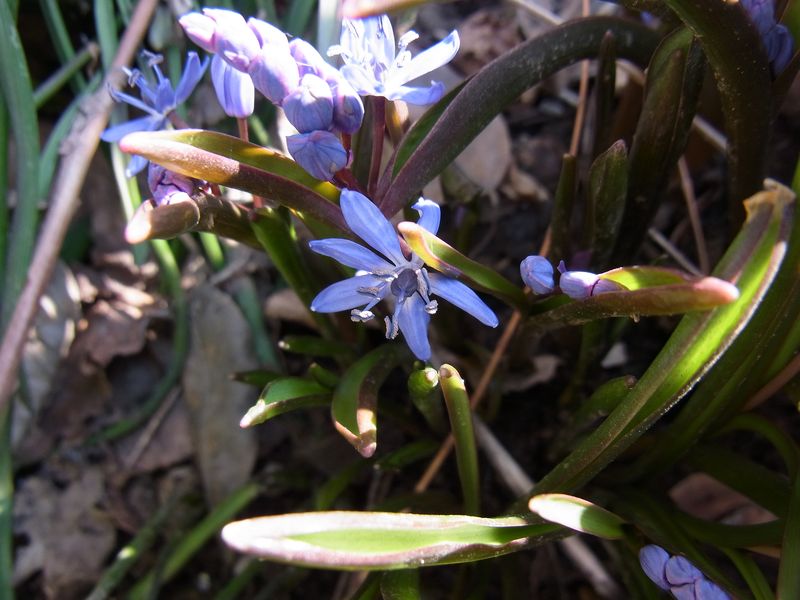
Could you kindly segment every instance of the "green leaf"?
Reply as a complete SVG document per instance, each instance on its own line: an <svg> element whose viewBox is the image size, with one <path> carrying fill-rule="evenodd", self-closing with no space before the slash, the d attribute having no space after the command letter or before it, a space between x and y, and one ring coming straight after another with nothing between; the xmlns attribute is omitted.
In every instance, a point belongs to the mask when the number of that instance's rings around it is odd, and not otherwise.
<svg viewBox="0 0 800 600"><path fill-rule="evenodd" d="M480 514L480 485L476 443L472 419L473 415L464 381L456 369L446 364L439 368L439 379L447 408L455 447L457 466L463 494L465 511L470 514Z"/></svg>
<svg viewBox="0 0 800 600"><path fill-rule="evenodd" d="M334 511L261 517L230 523L222 531L223 540L237 551L276 561L311 567L351 570L384 570L469 562L490 558L516 551L555 535L562 529L556 525L536 523L517 516L489 519L458 515L428 515L395 513Z"/></svg>
<svg viewBox="0 0 800 600"><path fill-rule="evenodd" d="M735 285L715 277L705 277L690 282L682 278L682 283L643 285L642 279L637 280L636 275L653 274L655 279L666 273L667 269L656 269L656 273L648 273L648 267L626 267L607 277L604 273L600 277L615 281L619 279L635 285L634 289L600 293L581 300L572 300L531 317L529 325L536 328L547 328L568 325L578 325L598 319L627 316L636 320L643 316L669 315L708 310L734 302L740 295ZM638 270L636 274L630 272L634 269ZM550 304L542 304L549 309Z"/></svg>
<svg viewBox="0 0 800 600"><path fill-rule="evenodd" d="M240 426L244 428L254 426L274 417L296 409L330 405L331 391L315 381L296 377L282 377L267 384L255 405L250 408L240 422Z"/></svg>
<svg viewBox="0 0 800 600"><path fill-rule="evenodd" d="M628 466L627 475L632 478L664 469L675 463L708 429L720 427L742 409L743 405L791 359L797 347L791 340L793 330L797 330L800 313L800 280L797 270L800 259L800 220L795 217L787 248L780 241L775 250L785 248L787 253L773 282L753 317L718 363L706 374L673 422L657 434L659 439L651 451L643 455L633 464ZM765 193L780 196L773 201L791 206L793 196L787 188L777 187Z"/></svg>
<svg viewBox="0 0 800 600"><path fill-rule="evenodd" d="M496 115L519 97L522 92L565 67L578 61L596 55L606 32L610 31L618 41L617 49L619 58L633 60L641 64L646 62L657 41L656 34L637 24L619 19L599 17L574 20L546 32L514 48L485 67L466 83L397 174L385 195L379 199L379 206L385 215L393 215L418 194L422 188L456 158Z"/></svg>
<svg viewBox="0 0 800 600"><path fill-rule="evenodd" d="M660 204L660 200L679 157L684 151L695 113L704 74L705 60L701 47L689 30L684 28L676 31L666 38L657 49L648 68L644 102L630 150L627 202L621 228L627 234L618 240L615 255L619 261L639 246Z"/></svg>
<svg viewBox="0 0 800 600"><path fill-rule="evenodd" d="M594 160L589 172L588 201L589 212L586 217L589 228L588 235L593 267L605 268L618 236L624 212L628 185L628 161L626 145L623 140L619 140Z"/></svg>
<svg viewBox="0 0 800 600"><path fill-rule="evenodd" d="M377 395L379 387L394 367L408 356L405 347L395 343L389 343L373 350L354 363L344 374L334 392L332 406L332 415L336 429L365 458L372 457L377 447Z"/></svg>
<svg viewBox="0 0 800 600"><path fill-rule="evenodd" d="M504 300L510 304L520 307L526 305L525 297L521 288L516 286L495 271L470 259L436 236L415 223L407 222L401 222L398 226L398 230L416 255L427 265L450 277L460 279L472 287L478 287Z"/></svg>
<svg viewBox="0 0 800 600"><path fill-rule="evenodd" d="M225 134L200 130L183 129L157 132L138 132L127 135L120 142L120 148L125 152L137 154L180 174L243 190L279 203L350 235L337 204L339 191L333 184L315 179L292 160L279 153Z"/></svg>
<svg viewBox="0 0 800 600"><path fill-rule="evenodd" d="M785 244L791 225L792 206L786 196L773 189L756 195L747 201L748 219L715 271L717 277L737 284L740 294L737 301L709 312L693 313L683 318L665 346L633 388L611 415L566 458L544 478L537 488L540 492L559 491L567 492L584 484L627 448L677 401L684 396L723 354L752 317L772 282L786 252Z"/></svg>
<svg viewBox="0 0 800 600"><path fill-rule="evenodd" d="M384 600L421 600L419 569L406 569L389 571L383 574L381 580L381 593Z"/></svg>
<svg viewBox="0 0 800 600"><path fill-rule="evenodd" d="M701 43L715 76L725 118L725 129L728 136L731 183L730 198L733 210L741 213L740 201L758 191L762 185L768 153L767 146L773 109L772 88L768 61L758 31L740 3L718 2L714 0L665 0L666 4L691 28Z"/></svg>
<svg viewBox="0 0 800 600"><path fill-rule="evenodd" d="M625 536L624 527L625 521L620 517L586 500L564 494L540 494L532 497L528 504L530 510L544 519L580 532L611 540L621 539Z"/></svg>

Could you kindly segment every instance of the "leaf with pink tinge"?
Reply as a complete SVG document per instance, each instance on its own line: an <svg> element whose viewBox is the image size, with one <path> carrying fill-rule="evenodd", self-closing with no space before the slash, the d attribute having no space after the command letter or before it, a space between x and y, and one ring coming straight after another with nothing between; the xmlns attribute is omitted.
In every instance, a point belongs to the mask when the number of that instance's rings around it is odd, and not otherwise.
<svg viewBox="0 0 800 600"><path fill-rule="evenodd" d="M315 179L294 161L279 153L225 134L199 130L184 129L158 132L138 132L127 135L120 142L120 148L124 151L142 156L179 174L246 191L277 202L345 232L349 231L337 205L339 190L332 184Z"/></svg>
<svg viewBox="0 0 800 600"><path fill-rule="evenodd" d="M407 356L404 345L388 343L368 353L349 368L342 377L333 395L332 416L336 429L365 458L372 457L377 447L377 428L376 417L378 389L393 368Z"/></svg>
<svg viewBox="0 0 800 600"><path fill-rule="evenodd" d="M495 557L519 550L550 538L562 530L559 526L537 522L519 517L510 517L490 519L458 515L427 515L399 513L331 511L260 517L230 523L222 531L223 541L236 550L262 558L303 566L345 570L384 570L469 562Z"/></svg>

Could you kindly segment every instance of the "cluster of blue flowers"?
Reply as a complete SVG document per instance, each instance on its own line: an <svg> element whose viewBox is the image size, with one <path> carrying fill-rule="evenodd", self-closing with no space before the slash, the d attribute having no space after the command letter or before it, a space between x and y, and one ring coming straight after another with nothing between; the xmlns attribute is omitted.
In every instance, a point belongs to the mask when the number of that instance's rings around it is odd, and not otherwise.
<svg viewBox="0 0 800 600"><path fill-rule="evenodd" d="M239 13L221 9L206 9L184 15L179 22L192 41L211 54L212 81L219 101L228 115L242 119L253 113L255 89L284 110L287 118L300 133L287 137L287 146L292 157L316 178L328 180L348 164L348 156L339 135L354 133L361 125L364 112L360 94L424 105L439 100L444 92L443 84L432 81L429 86L411 86L406 84L452 60L460 45L457 32L413 58L406 46L418 36L413 31L403 35L397 46L388 16L344 21L340 44L331 48L328 54L341 56L345 65L339 70L328 64L312 45L300 39L289 40L282 31L254 17L246 21ZM401 331L414 356L423 361L432 357L427 331L430 317L438 311L437 296L457 306L488 326L497 327L498 319L489 307L465 284L441 274L427 271L422 260L401 247L397 232L372 201L357 191L342 189L340 205L349 229L377 252L346 239L326 239L309 242L312 250L357 270L355 276L328 286L312 302L311 309L318 312L351 311L351 319L360 323L374 318L373 308L384 299L392 305L390 316L385 317L386 337L393 340ZM160 55L145 55L157 77L154 85L135 70L128 72L130 84L140 88L142 100L111 89L112 96L145 111L148 115L106 130L102 139L115 142L133 131L165 129L176 106L187 99L207 68L208 59L201 63L196 53L191 52L177 90L159 70ZM186 199L202 183L151 163L147 179L156 206ZM418 224L435 235L440 223L440 209L434 202L420 198L413 208L421 214ZM144 158L134 156L128 174L132 177L148 163Z"/></svg>
<svg viewBox="0 0 800 600"><path fill-rule="evenodd" d="M520 272L523 282L536 294L540 295L553 293L557 287L566 295L574 299L583 299L605 292L619 291L621 287L614 282L604 279L593 273L584 271L568 271L563 260L559 264L557 268L559 275L558 284L556 284L554 267L544 256L534 255L525 258L520 265Z"/></svg>
<svg viewBox="0 0 800 600"><path fill-rule="evenodd" d="M768 56L773 74L778 74L786 67L793 55L794 42L790 32L785 26L776 22L774 0L741 0L741 4L756 27Z"/></svg>
<svg viewBox="0 0 800 600"><path fill-rule="evenodd" d="M670 556L668 552L658 545L647 545L640 550L639 555L640 563L645 574L661 589L669 592L678 600L730 600L730 596L716 584L710 580L686 558L678 555Z"/></svg>
<svg viewBox="0 0 800 600"><path fill-rule="evenodd" d="M348 155L337 134L354 132L361 126L364 110L360 97L339 71L325 61L312 45L300 39L289 41L285 33L266 22L253 18L246 21L239 13L221 9L204 9L202 13L188 13L179 20L190 40L214 55L211 68L213 83L219 100L228 115L243 118L253 112L254 88L275 104L283 108L287 118L299 133L287 138L287 146L292 157L316 178L327 180L347 165Z"/></svg>
<svg viewBox="0 0 800 600"><path fill-rule="evenodd" d="M343 21L340 44L327 50L330 56L340 55L345 64L339 71L362 96L381 96L391 100L401 100L418 106L437 102L445 92L442 82L431 82L430 86L417 87L406 84L440 67L452 60L461 45L457 31L453 31L442 41L413 57L406 47L419 36L413 31L406 32L398 42L398 49L396 53L394 33L388 16L384 15L364 19Z"/></svg>
<svg viewBox="0 0 800 600"><path fill-rule="evenodd" d="M102 133L101 140L108 142L118 142L127 134L139 131L156 131L166 128L170 115L177 106L187 100L203 76L208 65L208 60L200 61L196 52L190 52L177 87L173 87L169 79L164 76L159 66L164 58L160 55L143 51L142 55L156 76L155 82L151 81L138 69L125 69L129 85L139 87L141 99L109 87L109 92L114 100L124 102L144 111L146 115L109 128ZM142 171L149 162L142 157L134 155L126 170L126 176L131 177Z"/></svg>
<svg viewBox="0 0 800 600"><path fill-rule="evenodd" d="M496 327L499 321L492 310L468 287L462 283L439 273L426 271L422 260L412 253L407 256L403 253L394 227L371 201L359 192L345 189L341 193L340 204L345 220L352 231L381 255L347 239L326 239L309 242L312 250L357 270L355 276L328 286L312 301L311 310L318 312L334 312L350 310L352 321L363 322L374 318L372 308L383 300L391 299L394 304L392 315L385 318L387 340L395 338L400 330L413 354L420 360L428 360L432 354L427 333L430 316L437 312L438 304L430 295L439 296L470 314L485 325ZM421 198L413 207L420 215L417 224L436 235L440 222L440 208L435 202Z"/></svg>

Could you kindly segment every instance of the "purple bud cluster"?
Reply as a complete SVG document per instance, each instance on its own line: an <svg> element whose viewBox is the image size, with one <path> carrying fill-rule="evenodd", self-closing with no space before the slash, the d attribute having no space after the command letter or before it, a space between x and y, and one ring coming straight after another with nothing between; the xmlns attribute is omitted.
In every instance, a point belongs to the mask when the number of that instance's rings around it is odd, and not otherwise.
<svg viewBox="0 0 800 600"><path fill-rule="evenodd" d="M520 274L525 284L536 294L540 295L553 293L557 287L567 296L574 299L583 299L605 292L619 291L621 287L614 282L601 278L598 274L582 271L568 271L563 259L556 268L559 275L557 285L555 275L556 271L553 266L544 256L534 255L525 258L520 265Z"/></svg>
<svg viewBox="0 0 800 600"><path fill-rule="evenodd" d="M645 574L661 589L669 592L679 600L730 600L730 596L716 584L711 581L685 557L677 555L671 557L668 552L659 546L655 545L646 545L639 552L640 563Z"/></svg>
<svg viewBox="0 0 800 600"><path fill-rule="evenodd" d="M787 65L793 56L794 42L790 32L784 25L777 23L775 15L775 9L773 0L741 0L741 4L758 31L770 62L770 66L774 75L780 73Z"/></svg>
<svg viewBox="0 0 800 600"><path fill-rule="evenodd" d="M148 170L148 185L152 194L152 201L157 206L175 203L188 200L191 200L191 194L197 191L200 186L199 181L168 170L164 167L153 163L149 163Z"/></svg>
<svg viewBox="0 0 800 600"><path fill-rule="evenodd" d="M268 23L253 17L246 21L239 13L221 9L204 9L202 13L192 12L181 17L180 24L190 39L205 50L215 54L212 63L212 77L218 98L227 114L241 119L252 114L254 90L258 90L274 104L283 108L287 118L299 133L287 138L288 151L304 169L318 179L327 180L347 165L348 155L339 138L339 133L352 134L360 127L365 112L358 94L337 69L327 63L313 46L301 39L288 40L286 34Z"/></svg>

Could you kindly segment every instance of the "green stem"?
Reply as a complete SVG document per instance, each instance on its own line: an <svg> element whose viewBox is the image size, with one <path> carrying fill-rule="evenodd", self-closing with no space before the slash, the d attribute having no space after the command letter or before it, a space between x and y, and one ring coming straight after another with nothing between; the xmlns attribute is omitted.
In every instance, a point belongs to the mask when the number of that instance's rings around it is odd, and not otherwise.
<svg viewBox="0 0 800 600"><path fill-rule="evenodd" d="M225 258L221 244L216 236L207 232L200 232L199 237L207 258L213 270L218 271L222 269L225 265Z"/></svg>
<svg viewBox="0 0 800 600"><path fill-rule="evenodd" d="M15 21L7 3L0 1L0 85L8 112L16 146L17 172L17 207L14 212L8 241L6 269L2 299L2 328L4 329L24 285L34 245L38 220L39 134L36 111L33 100L32 86L27 66L25 54L16 27Z"/></svg>
<svg viewBox="0 0 800 600"><path fill-rule="evenodd" d="M62 113L53 129L48 137L41 154L39 182L39 194L44 198L49 192L55 171L59 161L61 144L70 132L76 118L79 114L80 108L85 101L88 94L94 93L102 79L101 74L97 73L90 82L85 92L74 99Z"/></svg>
<svg viewBox="0 0 800 600"><path fill-rule="evenodd" d="M89 43L79 53L75 55L40 85L34 90L34 101L36 108L40 108L67 83L79 74L84 65L97 56L99 49L97 45L93 43Z"/></svg>
<svg viewBox="0 0 800 600"><path fill-rule="evenodd" d="M719 434L740 430L748 430L759 434L768 440L780 454L790 475L797 472L800 457L797 446L791 437L769 420L760 415L749 413L742 413L733 418Z"/></svg>
<svg viewBox="0 0 800 600"><path fill-rule="evenodd" d="M781 561L778 575L777 592L778 598L786 599L793 598L800 598L800 570L798 566L800 562L800 473L795 472L792 476L793 481L781 552Z"/></svg>
<svg viewBox="0 0 800 600"><path fill-rule="evenodd" d="M456 459L464 497L465 514L478 515L480 511L479 479L477 450L472 420L472 412L464 381L454 367L444 364L439 370L439 375L441 386L448 412L455 444Z"/></svg>
<svg viewBox="0 0 800 600"><path fill-rule="evenodd" d="M75 53L66 24L65 24L58 0L40 0L41 10L51 39L60 62L66 64L74 59ZM77 73L71 83L75 92L83 92L87 83L82 73Z"/></svg>
<svg viewBox="0 0 800 600"><path fill-rule="evenodd" d="M177 498L172 497L168 502L160 506L153 516L144 525L137 533L135 537L118 552L113 563L106 569L86 600L105 600L114 590L131 568L154 543L158 537L161 527L174 508Z"/></svg>
<svg viewBox="0 0 800 600"><path fill-rule="evenodd" d="M211 537L217 535L220 529L257 496L260 490L259 486L253 482L239 489L217 506L177 544L163 566L157 567L146 575L132 590L129 596L129 600L144 600L150 597L154 597L160 585L170 580L207 542Z"/></svg>
<svg viewBox="0 0 800 600"><path fill-rule="evenodd" d="M117 37L116 24L114 12L114 7L111 0L94 0L94 7L95 25L99 43L101 50L101 56L103 67L107 72L110 68L114 57L116 55L119 42Z"/></svg>
<svg viewBox="0 0 800 600"><path fill-rule="evenodd" d="M4 281L5 275L6 255L9 221L8 188L9 126L9 116L4 104L0 103L0 281ZM0 306L2 306L2 302L0 298Z"/></svg>
<svg viewBox="0 0 800 600"><path fill-rule="evenodd" d="M0 600L14 600L14 590L12 585L13 565L13 498L14 492L13 469L11 451L11 417L12 403L8 403L0 412Z"/></svg>

